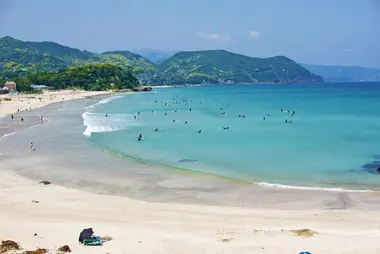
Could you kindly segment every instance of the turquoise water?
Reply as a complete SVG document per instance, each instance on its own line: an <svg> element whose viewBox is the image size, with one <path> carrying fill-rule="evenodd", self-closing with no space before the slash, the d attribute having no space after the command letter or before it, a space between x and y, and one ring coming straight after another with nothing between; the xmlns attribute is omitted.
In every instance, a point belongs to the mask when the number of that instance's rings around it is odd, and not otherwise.
<svg viewBox="0 0 380 254"><path fill-rule="evenodd" d="M249 86L245 85L215 86L163 89L156 89L152 92L130 94L113 97L87 108L83 116L89 142L98 147L119 154L124 154L148 160L154 163L172 166L260 183L264 185L275 184L275 186L338 187L362 189L375 189L380 187L380 176L376 175L376 169L380 164L380 84L371 83L349 84L334 84L262 85ZM141 142L137 140L140 133L145 137ZM291 123L284 122L291 119ZM223 127L230 127L226 131Z"/></svg>

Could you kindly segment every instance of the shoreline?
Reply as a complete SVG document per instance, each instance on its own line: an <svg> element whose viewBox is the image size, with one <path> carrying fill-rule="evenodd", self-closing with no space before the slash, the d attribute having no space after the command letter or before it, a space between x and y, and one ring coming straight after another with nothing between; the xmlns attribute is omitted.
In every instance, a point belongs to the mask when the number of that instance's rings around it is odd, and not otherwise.
<svg viewBox="0 0 380 254"><path fill-rule="evenodd" d="M113 152L109 150L104 150L104 152L112 156L134 161L141 164L145 164L154 167L165 168L163 169L184 174L189 174L212 177L223 180L236 183L237 184L242 184L258 186L261 188L264 188L289 190L290 189L300 191L332 192L362 193L376 193L380 191L377 189L363 189L359 188L357 189L353 188L359 186L345 186L337 185L325 186L315 185L311 186L295 185L291 185L259 181L251 181L244 179L235 178L231 176L221 175L210 173L179 167L152 162L147 159L126 154L121 154ZM351 189L348 187L354 187Z"/></svg>
<svg viewBox="0 0 380 254"><path fill-rule="evenodd" d="M168 171L181 174L189 174L202 177L203 176L210 177L224 181L232 182L236 184L243 184L255 186L263 189L282 190L293 190L303 192L303 191L310 192L331 192L335 193L339 192L352 193L376 193L380 191L377 189L364 189L358 186L349 186L333 185L329 186L317 185L310 185L306 186L302 185L282 184L273 182L259 181L250 181L245 179L237 178L231 176L221 175L188 169L164 164L156 163L146 159L125 154L120 154L109 151L104 151L112 156L119 157L127 160L131 160L142 165L148 165L154 168L162 168ZM75 93L71 90L65 90L64 93L58 95L64 96L68 94L71 95L77 95L65 100L68 101L84 99L89 96L101 96L106 95L113 96L117 96L121 93L107 92L94 92L80 91L80 93ZM8 136L12 136L21 130L37 127L41 124L39 121L35 121L34 123L17 130L5 134L0 137L0 141ZM59 99L53 100L38 107L34 107L36 109L42 108L62 101ZM101 102L100 100L96 103L92 104L86 107L91 107ZM49 92L46 97L50 96ZM51 121L48 118L47 121Z"/></svg>

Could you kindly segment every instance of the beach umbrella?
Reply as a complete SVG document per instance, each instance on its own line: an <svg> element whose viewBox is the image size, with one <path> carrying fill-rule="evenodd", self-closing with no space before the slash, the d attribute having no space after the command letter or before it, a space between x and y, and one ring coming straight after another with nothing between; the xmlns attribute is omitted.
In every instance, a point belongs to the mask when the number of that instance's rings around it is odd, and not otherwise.
<svg viewBox="0 0 380 254"><path fill-rule="evenodd" d="M83 243L84 240L87 239L91 238L92 234L94 233L92 229L93 228L90 228L82 230L82 232L80 234L79 238L79 242Z"/></svg>

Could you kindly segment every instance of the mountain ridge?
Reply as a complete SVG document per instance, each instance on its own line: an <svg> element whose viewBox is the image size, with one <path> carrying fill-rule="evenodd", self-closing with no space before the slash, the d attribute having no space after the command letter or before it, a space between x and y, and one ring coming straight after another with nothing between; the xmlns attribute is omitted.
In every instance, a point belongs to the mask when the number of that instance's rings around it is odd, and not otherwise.
<svg viewBox="0 0 380 254"><path fill-rule="evenodd" d="M19 76L26 72L41 70L54 71L70 66L99 63L116 65L131 70L139 79L141 83L152 85L167 84L181 84L218 83L278 83L301 82L323 82L322 78L312 73L289 58L282 56L277 56L266 58L256 58L234 53L224 50L186 51L178 52L161 63L155 63L142 56L126 50L107 51L99 54L73 48L53 42L26 42L7 36L0 39L0 65L3 69L0 78Z"/></svg>

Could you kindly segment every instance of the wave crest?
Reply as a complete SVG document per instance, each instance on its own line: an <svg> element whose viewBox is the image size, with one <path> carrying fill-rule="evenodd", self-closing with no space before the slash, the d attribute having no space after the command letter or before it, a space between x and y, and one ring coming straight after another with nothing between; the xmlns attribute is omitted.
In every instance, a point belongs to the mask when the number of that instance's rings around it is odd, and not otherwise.
<svg viewBox="0 0 380 254"><path fill-rule="evenodd" d="M313 187L299 186L295 186L278 184L263 182L259 182L257 183L253 183L260 186L265 187L275 188L284 189L306 190L315 191L321 191L340 192L347 192L358 193L362 193L375 192L372 190L359 190L347 189L336 187L337 188L331 187L332 188L326 187Z"/></svg>

